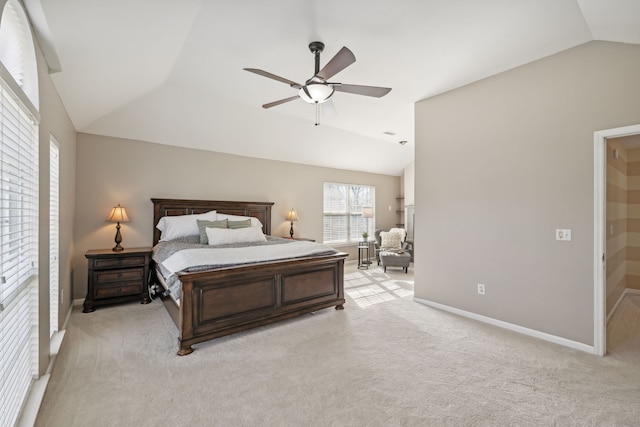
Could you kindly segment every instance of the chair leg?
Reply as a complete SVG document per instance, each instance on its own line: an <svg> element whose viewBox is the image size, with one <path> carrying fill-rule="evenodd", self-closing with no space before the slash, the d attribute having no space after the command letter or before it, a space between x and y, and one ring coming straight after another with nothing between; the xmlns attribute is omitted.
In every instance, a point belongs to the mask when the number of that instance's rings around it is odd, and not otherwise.
<svg viewBox="0 0 640 427"><path fill-rule="evenodd" d="M384 273L388 272L387 271L387 267L386 266L382 267L384 268Z"/></svg>

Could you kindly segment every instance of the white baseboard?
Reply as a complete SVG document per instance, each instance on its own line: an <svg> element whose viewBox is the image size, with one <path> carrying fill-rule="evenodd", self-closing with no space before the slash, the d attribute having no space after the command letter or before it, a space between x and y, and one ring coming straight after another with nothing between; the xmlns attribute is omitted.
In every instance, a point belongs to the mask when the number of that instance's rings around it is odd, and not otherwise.
<svg viewBox="0 0 640 427"><path fill-rule="evenodd" d="M627 290L625 289L621 294L609 313L606 318L606 324L608 325L609 322L612 318L621 303L625 296Z"/></svg>
<svg viewBox="0 0 640 427"><path fill-rule="evenodd" d="M80 298L82 299L77 299L73 300L73 306L76 306L83 305L84 301L84 299Z"/></svg>
<svg viewBox="0 0 640 427"><path fill-rule="evenodd" d="M66 330L67 329L67 325L69 321L71 314L75 305L75 302L73 302L69 309L65 318L65 320L63 323L62 330Z"/></svg>
<svg viewBox="0 0 640 427"><path fill-rule="evenodd" d="M578 350L593 354L595 354L595 350L594 346L578 342L546 333L488 317L449 306L424 299L414 297L414 301L435 308L488 324L519 333Z"/></svg>
<svg viewBox="0 0 640 427"><path fill-rule="evenodd" d="M606 324L610 323L609 322L613 317L616 311L626 295L630 295L635 294L640 295L640 290L625 288L625 289L616 302L607 316L606 320Z"/></svg>

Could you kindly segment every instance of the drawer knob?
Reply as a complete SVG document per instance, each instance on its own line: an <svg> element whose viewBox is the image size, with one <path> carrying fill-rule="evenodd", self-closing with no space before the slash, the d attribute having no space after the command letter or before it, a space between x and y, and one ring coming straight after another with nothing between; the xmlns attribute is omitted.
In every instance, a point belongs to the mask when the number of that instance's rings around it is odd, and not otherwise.
<svg viewBox="0 0 640 427"><path fill-rule="evenodd" d="M120 271L117 276L119 278L123 277L122 276L122 274Z"/></svg>

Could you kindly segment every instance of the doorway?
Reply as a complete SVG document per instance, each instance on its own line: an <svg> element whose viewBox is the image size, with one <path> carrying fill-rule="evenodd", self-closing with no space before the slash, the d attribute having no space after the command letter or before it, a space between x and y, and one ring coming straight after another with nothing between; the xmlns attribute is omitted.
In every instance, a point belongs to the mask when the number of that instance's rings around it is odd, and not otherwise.
<svg viewBox="0 0 640 427"><path fill-rule="evenodd" d="M622 215L618 213L609 222L607 216L607 204L611 206L622 200L626 206L626 181L622 189L607 180L607 165L614 165L622 163L622 156L626 156L625 145L629 145L633 150L634 141L638 141L638 150L640 150L640 125L624 127L594 132L594 353L600 355L606 355L606 332L607 316L613 313L618 303L626 292L625 272L615 271L623 278L607 287L607 261L611 259L611 265L618 269L627 262L616 260L621 256L626 256L626 243L620 243L625 241L627 218L626 214ZM612 254L607 254L607 242L610 247L624 245ZM615 202L607 203L608 197ZM612 297L607 301L608 296Z"/></svg>

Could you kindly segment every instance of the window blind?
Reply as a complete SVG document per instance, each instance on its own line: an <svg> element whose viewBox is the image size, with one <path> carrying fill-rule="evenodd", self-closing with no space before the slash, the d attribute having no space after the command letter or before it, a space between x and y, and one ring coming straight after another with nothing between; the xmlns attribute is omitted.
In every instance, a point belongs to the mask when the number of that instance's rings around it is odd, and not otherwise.
<svg viewBox="0 0 640 427"><path fill-rule="evenodd" d="M367 231L372 237L375 226L375 213L373 218L364 218L362 214L364 207L375 207L375 187L366 185L357 185L325 182L323 186L323 242L328 243L352 243L362 239L362 232Z"/></svg>
<svg viewBox="0 0 640 427"><path fill-rule="evenodd" d="M59 314L58 316L59 304L59 148L55 138L51 137L50 144L50 188L49 247L50 251L49 260L50 265L49 280L50 302L50 338L58 330Z"/></svg>
<svg viewBox="0 0 640 427"><path fill-rule="evenodd" d="M14 425L34 379L37 375L38 338L37 333L38 287L37 283L38 237L38 127L32 116L4 81L0 79L0 294L0 405L0 426Z"/></svg>

